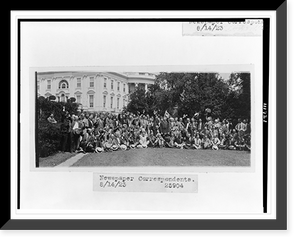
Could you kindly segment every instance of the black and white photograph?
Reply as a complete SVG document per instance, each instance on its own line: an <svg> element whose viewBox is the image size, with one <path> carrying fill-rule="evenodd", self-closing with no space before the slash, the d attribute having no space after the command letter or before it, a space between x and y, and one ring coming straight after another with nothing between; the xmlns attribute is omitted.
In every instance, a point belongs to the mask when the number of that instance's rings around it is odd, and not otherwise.
<svg viewBox="0 0 300 243"><path fill-rule="evenodd" d="M97 72L79 71L54 71L50 72L36 72L37 151L38 167L65 167L138 166L224 166L249 167L251 163L251 72L218 73L214 72L124 72L101 71Z"/></svg>
<svg viewBox="0 0 300 243"><path fill-rule="evenodd" d="M72 224L83 220L100 222L100 228L131 228L130 223L122 225L122 220L134 222L134 228L147 227L142 221L146 220L157 229L173 228L172 223L181 222L181 226L189 229L200 227L197 223L202 222L206 228L214 228L217 221L226 226L223 220L238 222L246 228L242 221L255 221L276 219L278 212L276 206L277 165L274 153L276 146L277 89L276 76L276 12L260 11L230 12L226 11L164 12L155 11L149 12L57 11L43 12L43 16L20 11L14 14L12 20L12 63L17 64L12 74L12 89L16 102L11 106L18 111L15 119L19 121L12 131L12 136L17 145L11 166L12 186L15 190L11 195L13 219L56 220L63 224L68 220ZM183 220L192 221L193 226L184 225ZM163 220L167 220L171 223L162 225Z"/></svg>

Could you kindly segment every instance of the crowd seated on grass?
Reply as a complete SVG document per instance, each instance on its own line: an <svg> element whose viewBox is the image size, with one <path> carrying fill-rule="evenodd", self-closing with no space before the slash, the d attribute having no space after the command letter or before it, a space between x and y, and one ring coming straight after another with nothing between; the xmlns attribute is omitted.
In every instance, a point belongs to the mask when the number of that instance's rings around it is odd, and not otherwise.
<svg viewBox="0 0 300 243"><path fill-rule="evenodd" d="M89 153L113 152L119 150L155 148L194 149L199 150L203 149L210 150L238 150L251 151L251 137L250 124L247 119L238 119L237 124L233 125L229 119L222 120L208 116L202 121L197 112L192 118L185 115L182 117L172 117L166 112L164 116L135 115L127 112L116 115L109 113L81 112L75 115L66 112L61 122L61 151ZM48 122L54 122L55 119L52 114Z"/></svg>

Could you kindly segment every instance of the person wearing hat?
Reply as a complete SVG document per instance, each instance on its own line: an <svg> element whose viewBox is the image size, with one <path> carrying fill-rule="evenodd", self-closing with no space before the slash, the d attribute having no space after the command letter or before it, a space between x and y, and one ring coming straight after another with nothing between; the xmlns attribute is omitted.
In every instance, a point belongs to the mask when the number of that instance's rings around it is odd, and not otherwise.
<svg viewBox="0 0 300 243"><path fill-rule="evenodd" d="M99 153L104 152L104 148L102 138L103 140L103 133L99 134L96 136L96 144L95 153Z"/></svg>
<svg viewBox="0 0 300 243"><path fill-rule="evenodd" d="M99 153L104 152L104 148L100 147L96 147L95 149L95 153Z"/></svg>
<svg viewBox="0 0 300 243"><path fill-rule="evenodd" d="M111 147L113 151L117 151L120 147L120 140L116 134L112 134L112 147Z"/></svg>
<svg viewBox="0 0 300 243"><path fill-rule="evenodd" d="M124 151L128 149L129 147L128 136L126 131L124 131L124 134L123 132L120 138L120 149Z"/></svg>
<svg viewBox="0 0 300 243"><path fill-rule="evenodd" d="M104 143L104 151L108 152L112 151L113 141L113 135L110 133L109 132L108 138Z"/></svg>

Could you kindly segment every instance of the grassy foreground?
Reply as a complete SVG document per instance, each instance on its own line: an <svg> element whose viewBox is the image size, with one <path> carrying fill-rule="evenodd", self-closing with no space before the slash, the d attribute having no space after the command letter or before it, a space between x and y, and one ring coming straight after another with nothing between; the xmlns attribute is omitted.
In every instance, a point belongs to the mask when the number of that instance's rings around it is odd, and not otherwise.
<svg viewBox="0 0 300 243"><path fill-rule="evenodd" d="M41 158L39 158L39 167L53 167L64 162L68 159L76 155L76 153L64 152L60 152L53 155L47 157Z"/></svg>
<svg viewBox="0 0 300 243"><path fill-rule="evenodd" d="M238 151L220 150L216 151L210 150L187 150L163 148L164 149L156 148L149 148L145 149L134 149L127 151L120 151L101 153L95 153L87 154L76 162L73 166L85 167L86 166L250 166L250 153L245 151Z"/></svg>

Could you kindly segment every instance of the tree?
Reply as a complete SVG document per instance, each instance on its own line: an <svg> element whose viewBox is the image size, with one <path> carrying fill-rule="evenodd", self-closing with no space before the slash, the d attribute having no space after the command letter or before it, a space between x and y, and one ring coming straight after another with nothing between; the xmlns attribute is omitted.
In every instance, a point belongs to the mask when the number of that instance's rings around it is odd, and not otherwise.
<svg viewBox="0 0 300 243"><path fill-rule="evenodd" d="M74 103L76 100L76 98L72 97L69 99L68 100L69 102Z"/></svg>
<svg viewBox="0 0 300 243"><path fill-rule="evenodd" d="M147 109L147 105L146 100L145 90L144 90L140 88L136 90L130 95L130 101L127 106L127 111L131 112L135 114L142 113Z"/></svg>
<svg viewBox="0 0 300 243"><path fill-rule="evenodd" d="M56 97L53 95L49 96L48 99L49 101L53 101L56 100Z"/></svg>
<svg viewBox="0 0 300 243"><path fill-rule="evenodd" d="M134 113L138 112L140 113L145 112L151 115L155 111L162 116L166 110L171 114L181 116L185 114L191 117L197 112L204 120L206 116L205 111L208 107L211 111L210 116L221 119L228 118L250 118L250 73L232 73L228 80L223 80L221 76L217 73L168 73L164 72L156 76L155 84L150 87L147 93L143 90L138 90L130 95L131 102L128 105L128 110Z"/></svg>
<svg viewBox="0 0 300 243"><path fill-rule="evenodd" d="M164 84L163 88L167 93L167 104L165 104L169 106L169 113L175 110L175 108L179 116L186 114L192 116L197 112L204 114L204 110L207 108L211 108L213 112L212 115L219 116L221 113L221 108L225 98L228 92L228 85L221 79L217 73L161 73L157 78L158 85Z"/></svg>
<svg viewBox="0 0 300 243"><path fill-rule="evenodd" d="M232 118L236 119L240 118L244 119L245 118L250 119L251 115L251 88L250 73L242 72L244 73L232 73L226 83L230 86L229 87L230 92L227 98L227 103L229 107L230 108L231 108L230 112L227 111Z"/></svg>
<svg viewBox="0 0 300 243"><path fill-rule="evenodd" d="M66 102L54 102L45 98L41 96L36 99L37 104L38 118L38 129L37 131L38 139L37 143L38 147L38 153L40 157L48 156L58 151L59 149L61 134L60 127L61 121L64 115L63 107L71 114L76 114L78 109L78 104L69 102L65 103ZM48 118L50 114L54 114L54 117L58 122L54 124L48 122L47 118Z"/></svg>

